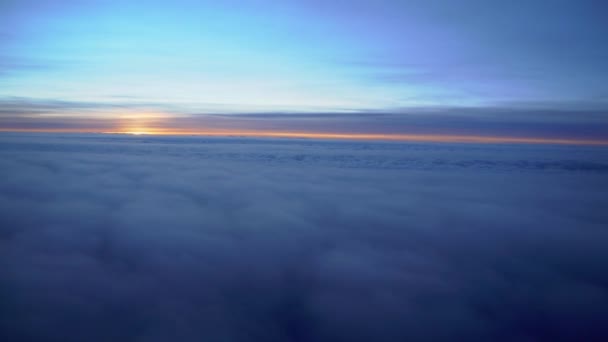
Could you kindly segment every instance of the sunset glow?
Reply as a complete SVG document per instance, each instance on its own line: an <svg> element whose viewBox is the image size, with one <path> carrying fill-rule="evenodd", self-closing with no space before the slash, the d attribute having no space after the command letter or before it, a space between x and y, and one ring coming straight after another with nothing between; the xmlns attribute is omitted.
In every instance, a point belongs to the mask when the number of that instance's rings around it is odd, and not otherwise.
<svg viewBox="0 0 608 342"><path fill-rule="evenodd" d="M403 141L422 142L465 143L501 143L556 144L593 145L608 145L608 140L587 140L567 139L545 138L521 137L503 137L481 136L451 135L428 135L406 134L364 134L324 133L286 132L241 131L225 131L221 132L213 131L179 131L164 130L160 131L117 132L106 132L109 133L122 133L136 135L187 135L237 137L280 138L328 139L349 140Z"/></svg>
<svg viewBox="0 0 608 342"><path fill-rule="evenodd" d="M608 146L608 140L593 140L525 137L491 136L461 135L415 134L394 134L334 133L294 132L270 131L250 131L246 130L232 131L177 130L163 129L151 129L131 131L107 131L103 132L91 130L51 130L47 129L43 130L6 130L0 129L0 132L47 133L88 133L121 134L139 136L145 135L154 136L180 136L235 137L272 138L311 139L346 140L387 141L453 143L503 144L551 144Z"/></svg>
<svg viewBox="0 0 608 342"><path fill-rule="evenodd" d="M125 134L138 135L145 135L154 134L146 131L128 131L124 133L127 133Z"/></svg>
<svg viewBox="0 0 608 342"><path fill-rule="evenodd" d="M297 342L608 341L608 50L608 0L9 0L0 0L0 342L155 342L174 341Z"/></svg>

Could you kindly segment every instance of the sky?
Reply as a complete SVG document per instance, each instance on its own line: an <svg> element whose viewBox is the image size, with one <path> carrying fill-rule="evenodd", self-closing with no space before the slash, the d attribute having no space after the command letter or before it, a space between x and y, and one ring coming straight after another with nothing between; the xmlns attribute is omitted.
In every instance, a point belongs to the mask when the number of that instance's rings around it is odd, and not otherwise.
<svg viewBox="0 0 608 342"><path fill-rule="evenodd" d="M272 134L310 136L317 134L391 136L400 139L456 135L459 139L516 138L574 141L595 143L608 141L608 25L608 6L600 0L430 1L269 1L123 1L67 0L63 1L1 0L0 5L0 125L0 130L138 133Z"/></svg>

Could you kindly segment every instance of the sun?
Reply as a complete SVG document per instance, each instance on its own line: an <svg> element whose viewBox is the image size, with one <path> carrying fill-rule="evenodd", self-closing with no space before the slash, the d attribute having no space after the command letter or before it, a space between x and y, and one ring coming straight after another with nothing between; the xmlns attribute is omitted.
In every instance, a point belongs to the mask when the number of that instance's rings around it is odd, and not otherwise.
<svg viewBox="0 0 608 342"><path fill-rule="evenodd" d="M125 134L136 135L146 135L151 134L150 132L142 131L129 131L124 133L127 133Z"/></svg>

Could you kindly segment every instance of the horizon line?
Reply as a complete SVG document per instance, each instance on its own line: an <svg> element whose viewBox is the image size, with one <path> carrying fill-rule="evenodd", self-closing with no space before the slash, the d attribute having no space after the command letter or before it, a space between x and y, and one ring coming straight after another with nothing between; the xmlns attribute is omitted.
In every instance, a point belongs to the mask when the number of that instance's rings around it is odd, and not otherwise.
<svg viewBox="0 0 608 342"><path fill-rule="evenodd" d="M310 139L327 140L347 140L413 142L460 143L503 144L542 144L604 146L608 146L608 140L559 138L500 136L468 135L442 134L384 134L362 133L320 133L285 131L241 131L237 130L205 131L197 130L193 131L185 130L140 130L118 131L80 130L59 129L55 130L49 129L4 129L0 128L0 132L7 133L39 133L98 134L110 134L134 136L194 136L227 137L272 138Z"/></svg>

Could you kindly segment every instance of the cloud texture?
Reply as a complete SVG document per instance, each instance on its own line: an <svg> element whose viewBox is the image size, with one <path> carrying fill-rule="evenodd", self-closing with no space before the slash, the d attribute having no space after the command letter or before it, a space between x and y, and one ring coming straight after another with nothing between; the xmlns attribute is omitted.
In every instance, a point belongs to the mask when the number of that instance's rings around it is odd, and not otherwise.
<svg viewBox="0 0 608 342"><path fill-rule="evenodd" d="M9 341L571 341L608 339L608 273L608 230L608 150L588 147L366 143L280 140L174 138L150 138L96 135L64 135L4 134L0 136L0 340Z"/></svg>

